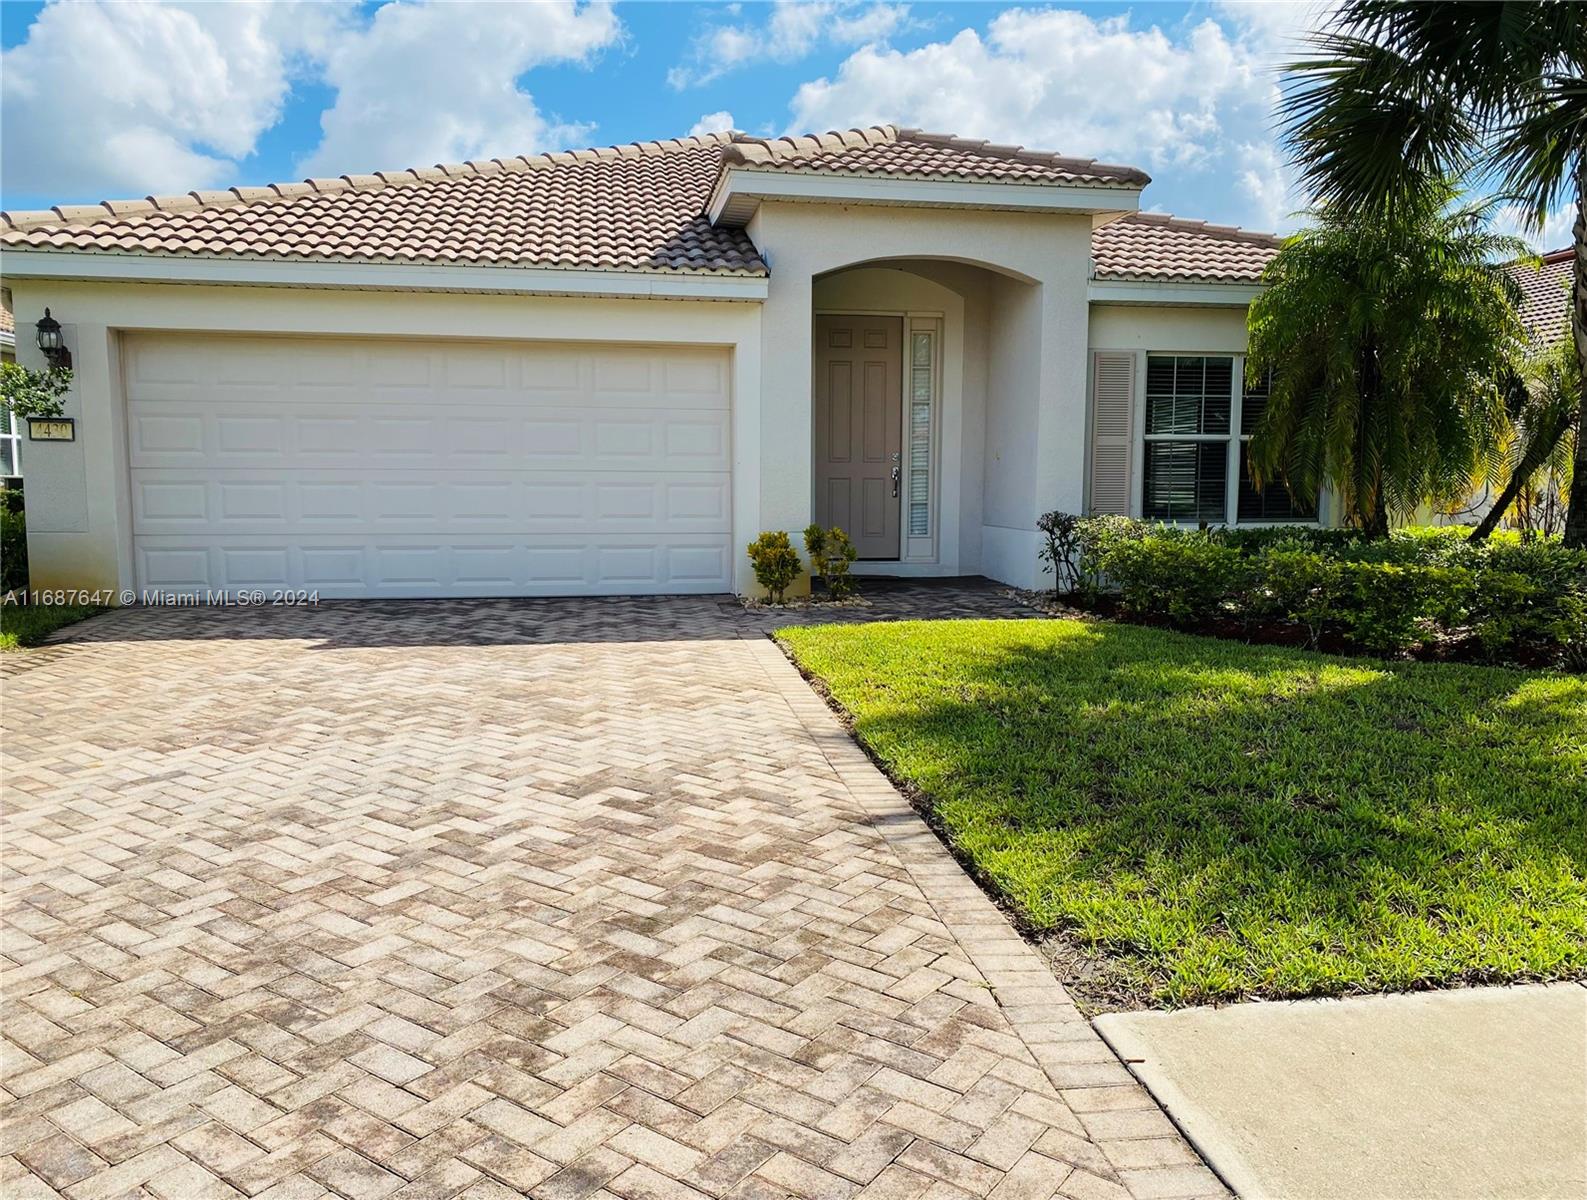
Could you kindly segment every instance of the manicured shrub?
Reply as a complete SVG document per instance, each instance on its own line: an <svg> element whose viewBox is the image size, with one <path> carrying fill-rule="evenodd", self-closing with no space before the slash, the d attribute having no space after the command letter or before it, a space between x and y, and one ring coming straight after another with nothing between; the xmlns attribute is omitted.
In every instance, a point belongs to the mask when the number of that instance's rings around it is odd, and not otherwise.
<svg viewBox="0 0 1587 1200"><path fill-rule="evenodd" d="M1106 582L1103 577L1103 561L1118 546L1145 538L1152 529L1142 522L1126 516L1105 514L1081 518L1076 523L1078 546L1078 577L1076 590L1093 592L1105 589Z"/></svg>
<svg viewBox="0 0 1587 1200"><path fill-rule="evenodd" d="M845 531L836 526L825 530L813 523L804 530L804 542L811 564L812 573L821 575L831 599L842 599L854 593L855 583L849 568L857 557L857 549Z"/></svg>
<svg viewBox="0 0 1587 1200"><path fill-rule="evenodd" d="M1338 589L1331 606L1333 618L1339 621L1346 636L1357 645L1373 652L1390 654L1407 650L1429 639L1437 629L1429 611L1436 605L1456 603L1451 593L1469 588L1469 575L1456 569L1366 562L1339 563Z"/></svg>
<svg viewBox="0 0 1587 1200"><path fill-rule="evenodd" d="M785 531L765 531L746 548L758 583L766 589L773 603L782 603L788 586L799 576L803 569L797 550L792 545Z"/></svg>
<svg viewBox="0 0 1587 1200"><path fill-rule="evenodd" d="M1250 572L1247 559L1237 551L1203 538L1151 537L1119 540L1106 554L1103 563L1107 579L1115 586L1124 609L1136 615L1163 617L1179 623L1195 623L1226 615L1229 605L1246 590Z"/></svg>
<svg viewBox="0 0 1587 1200"><path fill-rule="evenodd" d="M1054 592L1060 596L1079 591L1081 580L1081 561L1082 527L1085 519L1073 514L1053 510L1038 518L1037 527L1044 539L1038 556L1044 564L1044 570L1054 575Z"/></svg>
<svg viewBox="0 0 1587 1200"><path fill-rule="evenodd" d="M1577 670L1587 666L1587 551L1565 549L1559 542L1505 536L1472 545L1460 528L1409 529L1372 543L1351 531L1288 527L1200 530L1148 525L1126 517L1090 517L1075 522L1078 570L1086 588L1114 595L1122 611L1133 617L1199 627L1215 621L1292 622L1304 627L1311 645L1330 637L1374 653L1396 654L1450 640L1479 648L1481 656L1496 661L1555 662Z"/></svg>

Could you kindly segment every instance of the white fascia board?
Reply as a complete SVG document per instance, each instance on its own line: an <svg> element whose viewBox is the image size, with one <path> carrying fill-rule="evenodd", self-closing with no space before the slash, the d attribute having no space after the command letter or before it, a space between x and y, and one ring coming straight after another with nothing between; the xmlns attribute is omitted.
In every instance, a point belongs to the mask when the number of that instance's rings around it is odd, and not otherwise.
<svg viewBox="0 0 1587 1200"><path fill-rule="evenodd" d="M169 256L65 251L12 250L0 255L0 277L35 279L208 284L417 291L451 291L549 295L747 301L763 301L769 292L766 276L570 270L538 268L447 266L419 264L351 263Z"/></svg>
<svg viewBox="0 0 1587 1200"><path fill-rule="evenodd" d="M1131 212L1139 210L1140 188L1055 184L1016 184L792 172L734 167L725 172L713 195L709 215L714 225L731 205L741 208L746 200L752 206L765 199L896 206L1070 212Z"/></svg>
<svg viewBox="0 0 1587 1200"><path fill-rule="evenodd" d="M1088 282L1088 300L1093 303L1105 303L1147 305L1183 305L1209 307L1246 307L1265 290L1260 284L1151 281L1093 280Z"/></svg>

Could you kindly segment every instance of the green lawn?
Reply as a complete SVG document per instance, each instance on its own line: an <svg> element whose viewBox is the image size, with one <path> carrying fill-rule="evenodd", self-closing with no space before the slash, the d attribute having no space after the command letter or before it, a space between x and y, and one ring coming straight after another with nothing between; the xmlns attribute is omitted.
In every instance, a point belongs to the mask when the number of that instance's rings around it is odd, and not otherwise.
<svg viewBox="0 0 1587 1200"><path fill-rule="evenodd" d="M915 622L783 629L776 636L852 716L857 734L895 777L918 789L952 844L1027 923L1087 969L1079 994L1093 1003L1189 1003L1251 995L1278 997L1587 974L1587 678L1479 667L1344 659L1129 626L1061 620Z"/></svg>
<svg viewBox="0 0 1587 1200"><path fill-rule="evenodd" d="M0 607L0 651L11 651L36 645L57 629L85 619L103 611L103 607L91 605L21 605L7 604Z"/></svg>

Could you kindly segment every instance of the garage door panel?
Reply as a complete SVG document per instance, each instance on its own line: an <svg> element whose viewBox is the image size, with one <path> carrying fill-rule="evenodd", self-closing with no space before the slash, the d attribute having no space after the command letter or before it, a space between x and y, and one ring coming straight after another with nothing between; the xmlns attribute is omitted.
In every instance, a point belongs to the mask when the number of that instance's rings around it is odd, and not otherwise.
<svg viewBox="0 0 1587 1200"><path fill-rule="evenodd" d="M681 473L649 478L626 472L558 473L554 478L507 471L436 473L387 472L352 480L331 471L299 471L268 474L219 469L208 476L191 469L141 469L132 476L134 535L182 532L195 535L285 535L291 531L364 526L384 532L422 534L508 529L574 533L648 532L730 533L730 483L725 473Z"/></svg>
<svg viewBox="0 0 1587 1200"><path fill-rule="evenodd" d="M130 463L134 469L185 466L290 469L309 465L340 470L449 468L474 469L481 465L512 464L528 469L667 471L729 470L728 412L593 411L563 408L521 414L454 404L445 412L416 405L262 404L268 415L172 403L129 401Z"/></svg>
<svg viewBox="0 0 1587 1200"><path fill-rule="evenodd" d="M129 335L124 343L136 570L142 587L173 591L307 589L326 597L586 594L726 590L732 574L728 358L721 350L617 346Z"/></svg>
<svg viewBox="0 0 1587 1200"><path fill-rule="evenodd" d="M411 402L430 406L457 401L521 408L526 404L669 409L689 407L725 410L731 406L726 355L713 349L478 342L416 343L403 341L163 335L129 338L123 362L129 401L206 401L228 405L323 400L329 395L356 404Z"/></svg>
<svg viewBox="0 0 1587 1200"><path fill-rule="evenodd" d="M718 591L730 565L725 544L719 538L682 535L662 539L628 536L588 540L566 534L509 539L484 536L422 541L398 535L372 536L353 544L343 537L297 536L292 540L238 537L204 549L176 539L151 536L138 539L137 568L144 589L182 593L283 589L316 591L324 599L371 597L437 597L470 593L515 596Z"/></svg>

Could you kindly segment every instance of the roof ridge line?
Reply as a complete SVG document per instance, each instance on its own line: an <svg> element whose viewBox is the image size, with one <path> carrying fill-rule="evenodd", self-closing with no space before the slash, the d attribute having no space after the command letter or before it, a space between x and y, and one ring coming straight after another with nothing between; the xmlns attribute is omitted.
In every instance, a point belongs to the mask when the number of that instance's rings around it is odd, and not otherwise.
<svg viewBox="0 0 1587 1200"><path fill-rule="evenodd" d="M734 132L723 148L724 162L736 165L750 165L772 163L813 153L827 152L869 145L876 145L898 140L899 130L891 124L828 131L820 134L786 135L775 137L757 137L746 133Z"/></svg>
<svg viewBox="0 0 1587 1200"><path fill-rule="evenodd" d="M1261 244L1279 246L1285 239L1280 235L1247 229L1239 226L1214 224L1207 221L1180 217L1165 213L1138 211L1120 219L1119 224L1130 223L1172 226L1183 230L1213 234Z"/></svg>
<svg viewBox="0 0 1587 1200"><path fill-rule="evenodd" d="M952 133L937 133L911 127L897 128L897 141L960 149L991 157L1071 169L1077 172L1104 171L1139 180L1143 187L1151 181L1150 176L1140 169L1126 164L1103 163L1095 159L1066 155L1056 151L1033 150L1017 144L1000 144L981 139L966 138Z"/></svg>
<svg viewBox="0 0 1587 1200"><path fill-rule="evenodd" d="M730 144L737 133L730 131L593 148L542 152L526 155L334 177L313 177L303 180L215 190L195 190L179 194L103 201L89 205L58 205L48 210L0 211L0 231L25 231L46 226L80 227L160 212L177 212L294 200L305 195L376 190L434 182L445 179L527 172L573 162L645 157L705 146Z"/></svg>

